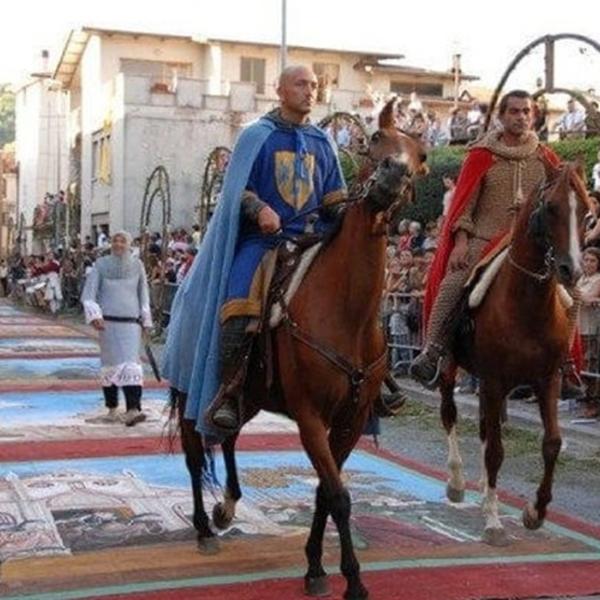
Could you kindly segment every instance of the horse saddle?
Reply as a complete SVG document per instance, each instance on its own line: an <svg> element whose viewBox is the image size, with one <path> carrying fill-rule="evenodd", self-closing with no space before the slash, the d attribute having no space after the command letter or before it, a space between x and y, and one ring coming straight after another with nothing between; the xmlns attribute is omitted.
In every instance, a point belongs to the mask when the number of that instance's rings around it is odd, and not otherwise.
<svg viewBox="0 0 600 600"><path fill-rule="evenodd" d="M507 235L498 245L494 250L487 255L477 264L465 286L468 293L468 308L472 310L480 306L485 298L500 269L504 263L508 255L510 244L510 240ZM573 303L571 296L563 285L558 284L557 288L560 301L563 306L567 309L571 307Z"/></svg>
<svg viewBox="0 0 600 600"><path fill-rule="evenodd" d="M304 236L298 240L285 242L278 250L275 272L269 288L269 292L265 310L266 320L269 329L273 329L280 324L291 301L301 284L322 247L323 243L321 236Z"/></svg>

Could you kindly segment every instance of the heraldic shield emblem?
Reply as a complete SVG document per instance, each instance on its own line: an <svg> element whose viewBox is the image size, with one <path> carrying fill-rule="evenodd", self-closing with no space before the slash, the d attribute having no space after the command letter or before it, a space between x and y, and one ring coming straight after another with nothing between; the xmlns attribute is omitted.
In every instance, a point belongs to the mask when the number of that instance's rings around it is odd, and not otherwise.
<svg viewBox="0 0 600 600"><path fill-rule="evenodd" d="M304 166L303 173L295 173L295 164L296 154L291 151L277 151L275 154L275 171L277 188L280 195L285 202L297 210L302 209L310 197L313 191L313 183L315 163L315 157L311 154L305 154L302 159Z"/></svg>

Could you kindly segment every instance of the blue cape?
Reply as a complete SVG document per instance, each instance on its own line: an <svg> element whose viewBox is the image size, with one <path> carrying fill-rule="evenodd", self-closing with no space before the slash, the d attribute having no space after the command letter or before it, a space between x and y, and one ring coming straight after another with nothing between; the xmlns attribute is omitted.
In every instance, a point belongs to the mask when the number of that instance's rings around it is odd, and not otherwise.
<svg viewBox="0 0 600 600"><path fill-rule="evenodd" d="M224 434L205 421L204 415L216 395L219 385L220 309L225 299L239 231L242 194L246 186L254 163L264 143L277 126L270 118L263 117L242 131L234 147L224 180L221 196L189 273L184 280L173 301L161 371L172 387L188 395L185 414L185 418L196 421L196 428L209 443L221 441ZM310 126L310 133L322 137L331 143L327 135L317 127Z"/></svg>
<svg viewBox="0 0 600 600"><path fill-rule="evenodd" d="M189 272L177 292L173 302L163 358L162 371L172 387L188 394L185 417L196 421L198 430L208 434L214 433L206 430L203 415L218 390L218 382L220 324L219 319L220 308L224 300L238 235L242 194L256 157L264 143L276 126L269 120L263 118L244 129L238 139L230 159L223 185L221 198L209 223L207 231Z"/></svg>

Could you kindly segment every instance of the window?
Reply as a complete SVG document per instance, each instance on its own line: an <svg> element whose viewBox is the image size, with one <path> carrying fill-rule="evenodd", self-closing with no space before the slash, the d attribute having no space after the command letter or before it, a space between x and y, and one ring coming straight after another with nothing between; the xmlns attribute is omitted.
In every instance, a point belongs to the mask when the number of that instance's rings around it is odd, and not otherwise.
<svg viewBox="0 0 600 600"><path fill-rule="evenodd" d="M395 81L391 81L390 87L392 93L404 95L408 95L413 92L415 92L420 96L443 97L443 84L429 83L415 83Z"/></svg>
<svg viewBox="0 0 600 600"><path fill-rule="evenodd" d="M96 131L92 136L92 182L98 181L107 185L111 185L111 165L112 161L111 152L111 135L104 130Z"/></svg>
<svg viewBox="0 0 600 600"><path fill-rule="evenodd" d="M332 89L338 88L339 84L339 74L340 68L338 64L332 63L315 62L313 65L313 70L317 78L318 83L317 96L317 102L329 102L330 98L330 94Z"/></svg>
<svg viewBox="0 0 600 600"><path fill-rule="evenodd" d="M266 60L259 58L241 57L241 73L240 80L243 82L251 82L256 84L256 94L265 94L265 82Z"/></svg>

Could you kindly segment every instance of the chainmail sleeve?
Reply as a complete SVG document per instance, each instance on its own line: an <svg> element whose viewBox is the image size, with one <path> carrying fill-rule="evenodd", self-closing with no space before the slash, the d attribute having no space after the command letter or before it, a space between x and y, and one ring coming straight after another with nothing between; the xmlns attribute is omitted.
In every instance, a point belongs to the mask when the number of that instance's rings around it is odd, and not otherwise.
<svg viewBox="0 0 600 600"><path fill-rule="evenodd" d="M100 283L100 275L97 268L93 267L87 276L84 288L81 295L81 300L84 310L86 322L90 323L95 320L102 319L103 317L102 311L98 303L98 294Z"/></svg>

